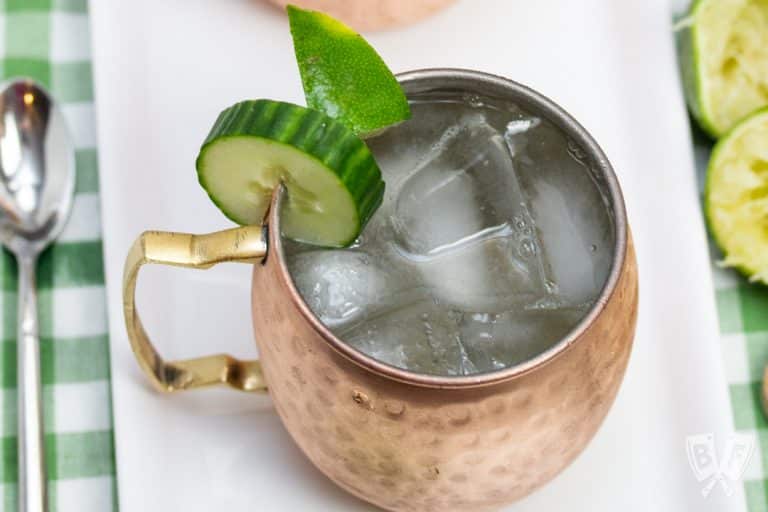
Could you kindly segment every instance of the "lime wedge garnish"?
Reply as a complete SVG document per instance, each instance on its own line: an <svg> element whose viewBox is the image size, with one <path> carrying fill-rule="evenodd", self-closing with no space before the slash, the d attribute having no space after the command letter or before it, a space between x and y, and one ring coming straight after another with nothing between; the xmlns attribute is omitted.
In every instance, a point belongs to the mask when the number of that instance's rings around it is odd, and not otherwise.
<svg viewBox="0 0 768 512"><path fill-rule="evenodd" d="M323 13L305 10L289 5L287 9L294 46L308 106L321 111L347 125L356 133L364 136L410 118L410 109L406 98L397 80L378 54L361 36L339 21Z"/></svg>
<svg viewBox="0 0 768 512"><path fill-rule="evenodd" d="M227 217L240 224L260 224L268 207L273 190L282 181L288 190L287 204L282 218L284 236L316 245L343 247L353 242L383 199L384 186L379 169L367 145L345 125L318 111L283 102L268 100L249 100L233 105L220 114L202 147L196 162L199 181L212 200Z"/></svg>
<svg viewBox="0 0 768 512"><path fill-rule="evenodd" d="M738 269L753 281L768 284L768 107L751 115L738 124L715 145L708 168L705 196L705 206L708 223L716 241L724 253L724 265Z"/></svg>
<svg viewBox="0 0 768 512"><path fill-rule="evenodd" d="M679 34L679 43L687 101L693 114L704 130L714 137L719 137L733 127L737 121L759 108L768 105L768 3L764 0L697 0L693 5L688 17L682 24L687 26Z"/></svg>

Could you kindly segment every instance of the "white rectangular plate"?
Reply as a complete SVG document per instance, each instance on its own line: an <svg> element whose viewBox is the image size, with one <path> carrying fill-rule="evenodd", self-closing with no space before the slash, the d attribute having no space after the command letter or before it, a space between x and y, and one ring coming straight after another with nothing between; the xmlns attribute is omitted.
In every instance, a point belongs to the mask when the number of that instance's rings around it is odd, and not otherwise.
<svg viewBox="0 0 768 512"><path fill-rule="evenodd" d="M517 511L562 509L600 511L744 510L742 487L729 498L717 488L706 500L689 467L685 447L685 436L710 431L723 438L732 428L717 338L717 328L705 239L695 187L686 115L680 94L666 1L584 0L580 1L464 0L428 21L411 27L371 35L369 39L395 71L429 67L467 67L503 75L533 87L556 100L587 127L609 155L624 189L640 265L641 303L636 343L622 390L602 429L577 461L549 485L508 509ZM268 398L213 390L175 397L150 392L131 354L124 330L120 299L122 263L132 240L145 228L205 232L229 226L197 184L193 160L219 110L243 98L266 97L302 103L302 93L286 21L280 12L257 0L137 0L129 1L91 1L105 249L111 338L119 493L122 510L334 510L367 510L371 507L339 491L306 461L281 427ZM149 268L140 287L140 306L161 351L170 358L225 351L247 357L255 356L249 318L249 267L232 265L201 272Z"/></svg>

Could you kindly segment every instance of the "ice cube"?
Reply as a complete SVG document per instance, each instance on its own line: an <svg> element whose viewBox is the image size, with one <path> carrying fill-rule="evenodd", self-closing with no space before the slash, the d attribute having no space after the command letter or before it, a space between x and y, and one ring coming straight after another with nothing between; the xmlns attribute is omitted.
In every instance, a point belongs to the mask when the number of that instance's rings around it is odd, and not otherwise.
<svg viewBox="0 0 768 512"><path fill-rule="evenodd" d="M468 357L459 334L459 323L461 315L437 306L428 299L415 302L400 304L398 307L368 318L365 323L337 332L345 341L359 350L385 363L419 373L439 375L467 375L477 371Z"/></svg>
<svg viewBox="0 0 768 512"><path fill-rule="evenodd" d="M359 321L364 314L368 305L377 301L384 292L386 279L381 269L371 263L371 258L365 252L353 250L314 250L291 256L289 263L294 281L301 295L320 320L330 328Z"/></svg>
<svg viewBox="0 0 768 512"><path fill-rule="evenodd" d="M514 159L524 180L529 199L528 208L535 220L550 279L557 284L560 303L578 304L596 297L606 278L611 265L614 232L610 216L605 213L610 209L597 184L591 161L585 156L589 153L576 141L564 138L560 130L544 121L524 132L512 133L507 129L507 144L516 152Z"/></svg>
<svg viewBox="0 0 768 512"><path fill-rule="evenodd" d="M503 137L511 156L519 158L529 163L531 163L526 153L526 149L529 142L528 131L540 125L541 119L534 117L524 117L526 118L516 119L508 122L505 129Z"/></svg>
<svg viewBox="0 0 768 512"><path fill-rule="evenodd" d="M478 372L488 372L506 368L527 360L549 349L566 335L578 322L589 308L589 303L578 306L564 307L553 309L535 309L510 311L499 313L468 313L463 316L460 326L460 333L466 353L475 366Z"/></svg>
<svg viewBox="0 0 768 512"><path fill-rule="evenodd" d="M489 124L481 112L461 116L459 124L449 127L399 187L392 221L396 231L398 243L408 252L419 255L434 255L455 245L503 227L521 208L525 202L515 175L512 159L503 136Z"/></svg>
<svg viewBox="0 0 768 512"><path fill-rule="evenodd" d="M608 267L610 254L604 250L605 244L601 244L600 253L595 242L602 239L599 234L593 232L598 228L580 219L580 212L585 209L593 209L597 207L575 194L567 195L557 187L542 180L536 184L536 200L534 204L537 222L541 233L541 241L547 253L552 280L557 283L557 294L561 303L570 304L578 304L589 300L597 296L604 281L604 269Z"/></svg>
<svg viewBox="0 0 768 512"><path fill-rule="evenodd" d="M399 188L391 220L395 233L395 240L405 256L415 262L437 299L456 308L472 310L504 310L515 304L542 299L547 293L546 269L535 226L527 208L527 202L515 172L515 166L504 136L486 121L482 113L472 112L461 117L459 124L449 127L416 169L412 171Z"/></svg>
<svg viewBox="0 0 768 512"><path fill-rule="evenodd" d="M368 252L357 249L335 250L327 249L289 254L289 267L296 286L301 296L322 322L333 330L343 329L362 321L368 316L426 296L426 290L413 277L413 272L406 268L393 269L389 259L380 251Z"/></svg>
<svg viewBox="0 0 768 512"><path fill-rule="evenodd" d="M534 244L526 242L521 244L511 234L503 233L496 237L484 239L455 247L436 256L417 260L415 264L436 301L450 308L466 311L484 311L495 312L508 310L512 308L523 308L527 305L551 300L548 285L542 282L537 264Z"/></svg>

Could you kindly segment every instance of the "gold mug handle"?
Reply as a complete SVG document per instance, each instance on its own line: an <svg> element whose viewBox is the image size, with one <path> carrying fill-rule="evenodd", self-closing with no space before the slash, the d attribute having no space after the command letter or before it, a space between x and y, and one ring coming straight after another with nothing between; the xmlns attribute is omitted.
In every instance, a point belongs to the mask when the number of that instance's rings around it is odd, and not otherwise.
<svg viewBox="0 0 768 512"><path fill-rule="evenodd" d="M123 304L126 327L132 348L141 367L156 389L165 392L170 392L220 384L225 384L239 390L262 392L267 389L259 361L241 361L225 353L180 361L165 361L154 348L141 322L135 303L135 292L139 270L144 264L159 264L198 269L207 269L219 263L227 262L255 263L262 260L268 251L263 226L245 226L208 234L200 235L153 231L144 232L136 239L129 252L125 263L123 281Z"/></svg>

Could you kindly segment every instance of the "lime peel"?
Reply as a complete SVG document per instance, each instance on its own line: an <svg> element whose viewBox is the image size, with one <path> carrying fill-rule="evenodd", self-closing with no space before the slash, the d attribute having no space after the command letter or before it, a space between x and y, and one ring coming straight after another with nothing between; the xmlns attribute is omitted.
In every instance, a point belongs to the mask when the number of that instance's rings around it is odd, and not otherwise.
<svg viewBox="0 0 768 512"><path fill-rule="evenodd" d="M343 23L321 12L306 10L288 4L287 9L297 62L299 67L308 107L321 111L345 124L361 136L371 135L388 126L410 119L410 109L406 96L395 77L378 54L365 39Z"/></svg>

